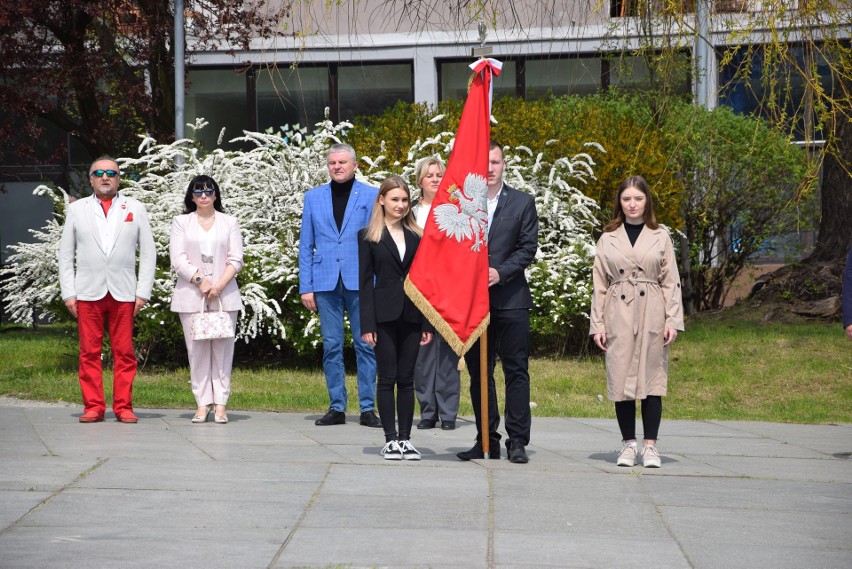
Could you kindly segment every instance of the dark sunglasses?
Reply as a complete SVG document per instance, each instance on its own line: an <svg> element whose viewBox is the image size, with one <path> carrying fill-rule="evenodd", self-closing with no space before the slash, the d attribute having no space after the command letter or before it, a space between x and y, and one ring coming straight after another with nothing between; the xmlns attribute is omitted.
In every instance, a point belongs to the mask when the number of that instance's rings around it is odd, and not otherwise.
<svg viewBox="0 0 852 569"><path fill-rule="evenodd" d="M204 196L210 197L215 194L215 190L205 185L197 185L193 190L193 195L196 197L201 197L203 193Z"/></svg>
<svg viewBox="0 0 852 569"><path fill-rule="evenodd" d="M103 177L104 173L109 178L115 178L119 173L118 171L110 169L105 170L103 169L98 169L94 170L90 173L91 176L99 178Z"/></svg>

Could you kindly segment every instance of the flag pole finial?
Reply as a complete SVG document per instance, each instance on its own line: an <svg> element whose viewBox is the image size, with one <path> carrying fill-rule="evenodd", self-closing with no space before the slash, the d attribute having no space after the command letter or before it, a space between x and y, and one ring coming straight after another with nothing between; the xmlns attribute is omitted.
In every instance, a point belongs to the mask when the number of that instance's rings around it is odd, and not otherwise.
<svg viewBox="0 0 852 569"><path fill-rule="evenodd" d="M478 25L479 41L479 48L472 48L472 56L477 57L484 58L492 53L492 49L490 47L486 47L487 29L484 21L480 21Z"/></svg>

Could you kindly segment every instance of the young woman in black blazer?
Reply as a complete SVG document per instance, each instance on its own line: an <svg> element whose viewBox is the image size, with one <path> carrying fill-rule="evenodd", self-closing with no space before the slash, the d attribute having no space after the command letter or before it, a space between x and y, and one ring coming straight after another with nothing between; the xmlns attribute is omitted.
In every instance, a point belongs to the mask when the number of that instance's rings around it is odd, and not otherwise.
<svg viewBox="0 0 852 569"><path fill-rule="evenodd" d="M404 293L403 284L418 247L422 230L416 223L410 208L410 191L405 181L397 176L390 176L381 184L368 225L359 232L359 295L362 339L375 349L378 380L376 399L386 441L381 453L388 460L420 460L420 452L409 442L414 413L414 368L420 345L430 343L432 336L429 326L411 300ZM400 419L397 431L394 406ZM396 401L393 394L395 386L397 390Z"/></svg>

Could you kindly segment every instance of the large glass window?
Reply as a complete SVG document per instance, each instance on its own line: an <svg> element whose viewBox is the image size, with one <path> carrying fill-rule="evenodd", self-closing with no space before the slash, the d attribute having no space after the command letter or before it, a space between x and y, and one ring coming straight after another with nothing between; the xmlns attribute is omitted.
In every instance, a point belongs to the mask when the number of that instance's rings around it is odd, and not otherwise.
<svg viewBox="0 0 852 569"><path fill-rule="evenodd" d="M470 60L459 61L441 62L440 67L441 92L440 99L445 100L457 99L466 100L468 89L468 82L472 73L469 67ZM518 96L516 84L516 61L503 61L502 73L493 80L493 93L495 98L506 96L514 97Z"/></svg>
<svg viewBox="0 0 852 569"><path fill-rule="evenodd" d="M65 156L58 152L60 147L66 147L71 137L63 130L53 123L42 118L35 118L36 127L42 129L38 136L32 139L32 146L33 156L25 158L19 152L16 146L7 144L3 147L2 154L4 161L3 166L30 166L36 164L62 163L67 156L67 148ZM4 108L0 108L0 118L5 122L11 117L16 129L22 130L27 127L18 115L11 113ZM51 103L55 103L55 99L51 99Z"/></svg>
<svg viewBox="0 0 852 569"><path fill-rule="evenodd" d="M527 100L545 97L549 95L558 96L570 94L592 94L598 92L601 88L601 59L597 57L556 57L544 59L529 59L525 61L525 92Z"/></svg>
<svg viewBox="0 0 852 569"><path fill-rule="evenodd" d="M209 124L195 135L207 151L217 147L217 141L223 128L226 128L222 141L222 148L234 148L227 141L242 135L243 130L249 129L248 119L246 82L245 75L232 69L191 69L188 74L189 86L186 93L185 104L185 122L192 123L198 118L204 118ZM187 137L193 136L192 130L188 129L185 133Z"/></svg>
<svg viewBox="0 0 852 569"><path fill-rule="evenodd" d="M411 63L390 63L386 64L364 64L340 66L338 70L338 86L339 116L341 120L351 120L358 115L376 115L400 101L411 103L414 101L413 88L413 68Z"/></svg>
<svg viewBox="0 0 852 569"><path fill-rule="evenodd" d="M805 46L797 45L789 48L790 59L773 69L765 69L763 49L759 48L752 50L737 50L728 64L720 68L719 75L720 96L719 103L732 108L738 113L769 117L772 112L777 116L793 117L795 121L790 127L797 139L804 140L806 119L810 122L814 117L814 110L804 106L808 100L806 89L807 82L799 70L812 68L822 88L830 93L832 89L831 68L818 50L813 51L814 66L806 62L809 58ZM820 138L820 132L813 132L810 136Z"/></svg>
<svg viewBox="0 0 852 569"><path fill-rule="evenodd" d="M688 53L682 52L672 59L668 54L660 56L649 55L652 59L652 67L649 66L646 56L628 56L614 55L610 60L609 86L625 89L649 89L663 84L673 85L675 93L686 94L690 93L690 61Z"/></svg>
<svg viewBox="0 0 852 569"><path fill-rule="evenodd" d="M256 76L257 120L258 131L263 131L269 128L278 131L287 125L292 127L298 125L312 130L315 124L323 120L325 109L329 104L329 70L327 66L313 67L289 67L286 63L279 66L260 69Z"/></svg>
<svg viewBox="0 0 852 569"><path fill-rule="evenodd" d="M653 70L648 66L645 57L612 55L605 61L598 54L581 56L553 55L548 57L524 58L504 62L503 71L494 81L494 95L517 97L518 67L523 64L523 98L530 99L571 94L584 95L596 93L607 86L613 86L625 89L647 89L661 84L674 85L674 92L686 95L690 94L690 62L688 53L682 52L673 57L665 56L652 60ZM467 61L441 62L439 69L441 84L441 99L465 99L470 72ZM608 77L605 83L603 75Z"/></svg>
<svg viewBox="0 0 852 569"><path fill-rule="evenodd" d="M684 13L694 13L696 0L610 0L610 6L609 15L614 18L621 17L633 17L640 16L644 13L649 13L653 15ZM743 4L743 0L716 0L717 7L722 2Z"/></svg>

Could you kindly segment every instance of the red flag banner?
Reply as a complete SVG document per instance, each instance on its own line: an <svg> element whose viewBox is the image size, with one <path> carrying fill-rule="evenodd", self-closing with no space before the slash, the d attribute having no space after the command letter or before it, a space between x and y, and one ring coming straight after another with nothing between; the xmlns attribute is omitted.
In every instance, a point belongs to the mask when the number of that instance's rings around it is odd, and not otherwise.
<svg viewBox="0 0 852 569"><path fill-rule="evenodd" d="M499 75L502 64L494 59L481 59L471 65L474 73L446 170L428 216L418 250L404 285L407 294L430 322L459 356L464 355L487 328L489 321L488 263L487 240L487 180L490 145L491 86L492 77Z"/></svg>

